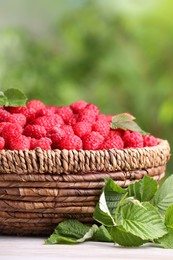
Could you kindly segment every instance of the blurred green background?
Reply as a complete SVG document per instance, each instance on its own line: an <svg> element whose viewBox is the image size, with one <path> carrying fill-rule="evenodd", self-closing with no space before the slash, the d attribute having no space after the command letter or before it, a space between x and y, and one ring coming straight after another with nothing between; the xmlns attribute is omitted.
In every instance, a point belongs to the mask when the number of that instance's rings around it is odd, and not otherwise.
<svg viewBox="0 0 173 260"><path fill-rule="evenodd" d="M173 136L172 132L173 126L173 0L111 0L107 1L99 0L92 1L86 0L65 0L61 1L47 0L0 0L0 85L2 90L12 87L21 88L29 98L40 99L46 103L59 105L72 103L77 100L82 99L98 105L103 113L116 113L128 111L134 115L142 128L156 136L168 140L173 146ZM171 173L173 164L170 160L167 172Z"/></svg>

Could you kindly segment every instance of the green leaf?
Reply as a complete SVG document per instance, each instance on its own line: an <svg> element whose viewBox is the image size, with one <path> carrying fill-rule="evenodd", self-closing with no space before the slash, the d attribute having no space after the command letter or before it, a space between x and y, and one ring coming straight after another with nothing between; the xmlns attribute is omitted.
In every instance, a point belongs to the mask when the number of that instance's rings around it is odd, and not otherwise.
<svg viewBox="0 0 173 260"><path fill-rule="evenodd" d="M112 120L111 124L110 125L112 129L116 129L120 128L124 130L129 130L138 132L142 134L146 134L147 133L143 131L136 122L132 121L136 118L126 113L121 113L123 114L118 114L113 117Z"/></svg>
<svg viewBox="0 0 173 260"><path fill-rule="evenodd" d="M106 226L111 226L116 225L116 224L113 217L112 216L107 206L107 205L104 193L102 193L100 197L99 203L96 206L95 210L93 214L93 218L102 224Z"/></svg>
<svg viewBox="0 0 173 260"><path fill-rule="evenodd" d="M80 221L76 220L68 220L61 222L55 229L53 234L44 242L47 244L74 244L83 242L92 238L94 233L97 231L98 227L97 225L93 225L92 227L88 227L88 226L81 223Z"/></svg>
<svg viewBox="0 0 173 260"><path fill-rule="evenodd" d="M94 224L95 225L91 225L93 226L89 229L89 231L85 233L85 235L76 241L76 242L80 243L86 241L86 240L90 240L93 236L96 231L97 231L98 227L98 226Z"/></svg>
<svg viewBox="0 0 173 260"><path fill-rule="evenodd" d="M94 241L107 242L112 242L112 239L110 234L105 226L101 225L96 231L93 235L93 239Z"/></svg>
<svg viewBox="0 0 173 260"><path fill-rule="evenodd" d="M172 228L168 228L168 234L167 234L162 237L158 239L158 241L164 248L169 249L173 249L173 230Z"/></svg>
<svg viewBox="0 0 173 260"><path fill-rule="evenodd" d="M112 216L114 216L117 206L120 201L126 192L126 190L121 188L121 187L114 182L111 178L107 178L106 180L105 178L105 185L103 189L104 194L108 209Z"/></svg>
<svg viewBox="0 0 173 260"><path fill-rule="evenodd" d="M45 244L74 244L78 243L76 241L76 239L68 238L69 237L64 237L60 235L57 233L53 233L45 242Z"/></svg>
<svg viewBox="0 0 173 260"><path fill-rule="evenodd" d="M133 196L140 201L150 201L152 199L156 192L158 187L158 183L152 178L151 178L148 176L144 176L144 178L138 181L133 184L129 185L127 189L128 193L129 196Z"/></svg>
<svg viewBox="0 0 173 260"><path fill-rule="evenodd" d="M12 106L22 106L26 105L27 98L22 91L18 90L20 89L10 88L12 89L7 89L4 93L4 94L7 99L7 104L5 105Z"/></svg>
<svg viewBox="0 0 173 260"><path fill-rule="evenodd" d="M173 205L172 205L168 207L165 214L165 225L170 228L173 228Z"/></svg>
<svg viewBox="0 0 173 260"><path fill-rule="evenodd" d="M113 241L122 246L129 247L136 247L141 245L145 243L146 243L146 241L137 236L136 236L131 233L127 232L122 228L124 227L120 227L116 226L117 227L112 227L111 233Z"/></svg>
<svg viewBox="0 0 173 260"><path fill-rule="evenodd" d="M0 106L6 105L7 103L7 98L1 90L0 92Z"/></svg>
<svg viewBox="0 0 173 260"><path fill-rule="evenodd" d="M162 245L164 246L162 247L169 249L173 249L173 205L170 205L167 209L165 215L165 224L167 228L168 232L168 234L167 234L162 237L158 239L158 242Z"/></svg>
<svg viewBox="0 0 173 260"><path fill-rule="evenodd" d="M89 228L88 226L81 223L80 221L71 219L72 220L66 220L60 223L55 229L54 233L56 233L62 236L63 236L75 239L79 239L85 235L89 230Z"/></svg>
<svg viewBox="0 0 173 260"><path fill-rule="evenodd" d="M96 207L95 212L94 210L93 216L97 221L104 225L109 226L116 225L114 218L114 213L115 215L116 208L119 202L126 191L123 189L112 180L112 179L109 178L105 180L105 184L100 197L99 202Z"/></svg>
<svg viewBox="0 0 173 260"><path fill-rule="evenodd" d="M129 202L129 204L127 204L122 207L120 212L121 216L121 224L125 230L127 232L131 233L136 236L139 236L141 239L146 240L152 240L161 237L167 233L167 231L162 218L155 207L148 202L144 202L140 204L142 205L134 204L133 202Z"/></svg>
<svg viewBox="0 0 173 260"><path fill-rule="evenodd" d="M158 190L154 197L153 196L153 201L152 201L155 206L159 208L160 213L164 215L166 211L166 210L169 206L173 204L173 175L169 177L166 180Z"/></svg>

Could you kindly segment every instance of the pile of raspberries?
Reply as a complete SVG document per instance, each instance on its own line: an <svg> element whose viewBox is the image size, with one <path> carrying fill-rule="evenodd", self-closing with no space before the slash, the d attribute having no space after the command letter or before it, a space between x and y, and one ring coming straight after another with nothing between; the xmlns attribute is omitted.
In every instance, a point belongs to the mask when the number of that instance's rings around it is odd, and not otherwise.
<svg viewBox="0 0 173 260"><path fill-rule="evenodd" d="M158 139L151 135L141 135L140 133L127 130L117 129L111 129L110 124L113 116L109 115L101 114L97 106L88 103L84 101L78 101L68 106L63 106L59 107L55 106L47 106L42 102L38 100L32 100L28 102L26 106L12 107L0 107L0 149L21 150L29 149L32 150L39 147L44 150L60 149L75 150L83 149L84 150L99 150L115 148L117 149L132 148L139 148L147 146L154 146L158 144Z"/></svg>

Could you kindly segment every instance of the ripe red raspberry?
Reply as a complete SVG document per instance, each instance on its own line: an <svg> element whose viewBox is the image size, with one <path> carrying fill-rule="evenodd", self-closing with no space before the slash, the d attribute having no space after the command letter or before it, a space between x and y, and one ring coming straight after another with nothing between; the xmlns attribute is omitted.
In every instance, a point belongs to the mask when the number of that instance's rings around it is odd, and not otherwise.
<svg viewBox="0 0 173 260"><path fill-rule="evenodd" d="M11 115L9 112L3 109L0 109L0 122L7 122Z"/></svg>
<svg viewBox="0 0 173 260"><path fill-rule="evenodd" d="M92 104L89 104L84 108L89 110L92 111L92 115L93 114L97 117L100 113L100 112L97 106Z"/></svg>
<svg viewBox="0 0 173 260"><path fill-rule="evenodd" d="M69 135L65 136L60 142L59 147L62 151L64 149L71 150L75 149L76 150L82 149L82 141L78 136L74 135Z"/></svg>
<svg viewBox="0 0 173 260"><path fill-rule="evenodd" d="M85 108L86 109L81 110L78 115L77 120L77 122L81 122L83 121L91 123L91 124L95 122L97 117L93 111L89 109Z"/></svg>
<svg viewBox="0 0 173 260"><path fill-rule="evenodd" d="M77 114L73 114L73 117L68 121L68 125L73 126L76 124L78 116Z"/></svg>
<svg viewBox="0 0 173 260"><path fill-rule="evenodd" d="M124 144L122 138L118 135L112 135L114 136L110 136L103 142L102 149L110 149L114 148L118 149L122 149L124 148Z"/></svg>
<svg viewBox="0 0 173 260"><path fill-rule="evenodd" d="M99 133L104 137L108 136L108 135L110 131L110 124L106 121L108 120L102 119L98 119L93 125L92 130L95 131Z"/></svg>
<svg viewBox="0 0 173 260"><path fill-rule="evenodd" d="M31 108L35 110L35 111L39 111L38 110L46 108L45 104L39 100L30 100L27 104L27 108Z"/></svg>
<svg viewBox="0 0 173 260"><path fill-rule="evenodd" d="M7 137L14 136L19 134L21 135L23 131L23 129L21 125L14 123L10 123L8 122L4 124L1 134L2 137L4 137L4 139L9 138Z"/></svg>
<svg viewBox="0 0 173 260"><path fill-rule="evenodd" d="M74 133L81 138L82 138L90 133L91 133L92 129L92 124L88 122L83 121L81 122L77 122L73 127Z"/></svg>
<svg viewBox="0 0 173 260"><path fill-rule="evenodd" d="M7 148L9 148L7 147L11 144L10 143L11 138L17 138L22 135L23 130L22 126L18 124L8 123L6 123L3 128L1 134L1 135L5 140L5 144Z"/></svg>
<svg viewBox="0 0 173 260"><path fill-rule="evenodd" d="M59 148L59 144L62 138L64 138L65 134L65 131L59 127L55 127L57 126L54 127L48 131L50 132L47 133L47 135L52 141L52 147L53 149L57 149Z"/></svg>
<svg viewBox="0 0 173 260"><path fill-rule="evenodd" d="M39 139L35 139L33 138L31 139L30 148L32 150L39 147L40 148L43 150L51 150L51 146L52 142L51 139L46 137L43 137Z"/></svg>
<svg viewBox="0 0 173 260"><path fill-rule="evenodd" d="M23 128L25 126L26 122L26 118L23 114L19 113L17 113L10 115L10 116L7 121L11 123L16 123L22 126Z"/></svg>
<svg viewBox="0 0 173 260"><path fill-rule="evenodd" d="M36 139L40 139L41 137L45 137L46 135L46 131L44 126L36 125L34 125L28 124L25 128L23 132L23 133L25 136L29 136Z"/></svg>
<svg viewBox="0 0 173 260"><path fill-rule="evenodd" d="M30 139L32 138L28 137L27 137L23 135L19 135L14 136L11 136L8 143L8 149L13 150L29 150L30 148Z"/></svg>
<svg viewBox="0 0 173 260"><path fill-rule="evenodd" d="M67 124L71 121L73 117L73 113L72 109L68 106L61 106L63 107L58 107L56 111L57 114L61 116L65 123Z"/></svg>
<svg viewBox="0 0 173 260"><path fill-rule="evenodd" d="M5 126L10 124L12 123L6 122L1 122L0 125L0 136Z"/></svg>
<svg viewBox="0 0 173 260"><path fill-rule="evenodd" d="M100 149L104 140L104 137L97 132L93 131L90 134L83 139L83 146L85 150L96 150Z"/></svg>
<svg viewBox="0 0 173 260"><path fill-rule="evenodd" d="M124 146L126 148L139 148L143 147L143 139L142 135L138 132L131 132L128 130L126 131L125 131L123 136Z"/></svg>
<svg viewBox="0 0 173 260"><path fill-rule="evenodd" d="M34 121L36 117L36 113L35 109L32 108L22 107L20 113L24 115L26 117L27 123L30 123Z"/></svg>
<svg viewBox="0 0 173 260"><path fill-rule="evenodd" d="M56 126L60 125L59 126L63 124L64 123L62 119L59 115L56 114L52 116L44 116L36 118L36 121L35 119L34 124L44 126L46 130L47 131L52 128L52 127L58 125Z"/></svg>
<svg viewBox="0 0 173 260"><path fill-rule="evenodd" d="M111 129L109 133L109 136L119 135L117 136L123 137L124 134L124 130L119 128L117 129Z"/></svg>
<svg viewBox="0 0 173 260"><path fill-rule="evenodd" d="M79 111L84 109L88 103L84 101L80 100L82 101L78 101L71 104L70 106L74 113L79 113Z"/></svg>
<svg viewBox="0 0 173 260"><path fill-rule="evenodd" d="M51 116L55 114L55 109L52 107L47 107L42 109L41 109L36 112L36 117L47 116Z"/></svg>
<svg viewBox="0 0 173 260"><path fill-rule="evenodd" d="M68 125L62 125L61 128L65 133L65 135L74 135L74 132L72 126Z"/></svg>
<svg viewBox="0 0 173 260"><path fill-rule="evenodd" d="M23 106L12 107L14 106L9 106L5 108L8 112L12 114L17 113L22 113L20 112L24 109L22 108L27 108Z"/></svg>
<svg viewBox="0 0 173 260"><path fill-rule="evenodd" d="M3 137L0 137L0 150L4 149L5 143L5 141Z"/></svg>
<svg viewBox="0 0 173 260"><path fill-rule="evenodd" d="M151 135L144 135L143 138L144 143L144 147L147 146L156 146L158 143L158 139L155 137Z"/></svg>

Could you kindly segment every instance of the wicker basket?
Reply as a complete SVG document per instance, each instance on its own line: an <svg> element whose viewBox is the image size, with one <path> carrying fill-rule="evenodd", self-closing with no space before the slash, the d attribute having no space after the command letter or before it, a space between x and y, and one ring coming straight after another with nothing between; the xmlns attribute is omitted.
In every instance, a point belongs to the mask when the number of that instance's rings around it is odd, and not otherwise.
<svg viewBox="0 0 173 260"><path fill-rule="evenodd" d="M86 223L93 223L92 214L98 199L106 177L110 177L123 188L140 179L145 175L149 175L158 181L164 176L166 164L170 156L170 148L168 142L162 139L157 146L134 149L115 150L117 149L95 151L73 150L69 151L65 150L58 150L44 151L40 149L19 151L1 150L0 156L0 234L29 235L47 235L51 233L56 225L65 219L74 218Z"/></svg>

